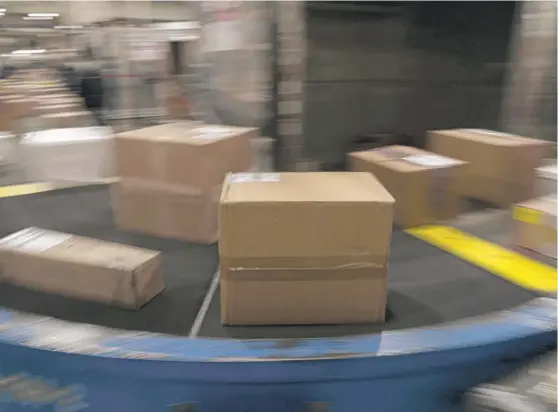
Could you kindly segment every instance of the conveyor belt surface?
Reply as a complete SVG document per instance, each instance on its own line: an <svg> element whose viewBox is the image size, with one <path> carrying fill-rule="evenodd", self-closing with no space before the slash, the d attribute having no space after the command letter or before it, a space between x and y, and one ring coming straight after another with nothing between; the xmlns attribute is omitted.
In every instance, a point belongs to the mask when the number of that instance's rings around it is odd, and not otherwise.
<svg viewBox="0 0 558 412"><path fill-rule="evenodd" d="M163 268L167 290L138 312L127 311L98 304L36 292L5 284L0 287L0 306L68 320L125 329L188 335L200 308L218 265L217 245L207 246L132 234L118 230L113 224L109 188L105 186L92 186L0 199L0 237L30 226L40 227L163 251ZM243 338L292 338L372 333L385 329L420 327L482 314L518 305L531 299L535 295L471 265L401 231L396 231L393 236L390 264L390 286L387 323L383 325L274 327L220 327L218 291L212 301L199 331L199 336Z"/></svg>

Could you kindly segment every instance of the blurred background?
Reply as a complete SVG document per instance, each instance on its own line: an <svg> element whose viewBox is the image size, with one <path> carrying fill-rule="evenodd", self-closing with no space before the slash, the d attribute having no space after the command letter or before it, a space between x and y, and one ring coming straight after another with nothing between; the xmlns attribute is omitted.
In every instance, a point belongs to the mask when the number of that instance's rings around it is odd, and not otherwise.
<svg viewBox="0 0 558 412"><path fill-rule="evenodd" d="M345 153L363 142L396 142L423 147L426 130L464 126L494 129L552 140L556 138L556 3L550 1L506 2L218 2L152 1L1 1L0 42L2 75L5 79L14 69L38 67L83 73L84 67L95 67L102 80L102 121L119 131L179 119L261 127L263 135L272 139L275 165L278 169L312 168L341 169Z"/></svg>

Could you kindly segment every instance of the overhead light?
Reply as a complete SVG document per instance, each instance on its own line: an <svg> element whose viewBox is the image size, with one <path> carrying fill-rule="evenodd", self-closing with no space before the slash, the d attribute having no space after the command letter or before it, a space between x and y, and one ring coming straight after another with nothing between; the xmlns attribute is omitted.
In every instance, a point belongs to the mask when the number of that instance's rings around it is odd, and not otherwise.
<svg viewBox="0 0 558 412"><path fill-rule="evenodd" d="M48 17L50 16L25 16L24 15L23 20L52 20L53 18L52 16Z"/></svg>
<svg viewBox="0 0 558 412"><path fill-rule="evenodd" d="M84 27L80 25L73 26L71 25L65 26L59 25L61 26L54 26L54 29L65 30L79 29L83 29Z"/></svg>
<svg viewBox="0 0 558 412"><path fill-rule="evenodd" d="M25 50L21 49L23 50L18 50L12 51L12 54L15 55L21 55L40 54L44 53L47 51L44 49L33 49Z"/></svg>
<svg viewBox="0 0 558 412"><path fill-rule="evenodd" d="M4 8L0 8L0 13L4 13L4 15L7 11L8 10Z"/></svg>
<svg viewBox="0 0 558 412"><path fill-rule="evenodd" d="M55 17L59 17L59 13L28 13L27 16L32 17L49 17L53 18Z"/></svg>

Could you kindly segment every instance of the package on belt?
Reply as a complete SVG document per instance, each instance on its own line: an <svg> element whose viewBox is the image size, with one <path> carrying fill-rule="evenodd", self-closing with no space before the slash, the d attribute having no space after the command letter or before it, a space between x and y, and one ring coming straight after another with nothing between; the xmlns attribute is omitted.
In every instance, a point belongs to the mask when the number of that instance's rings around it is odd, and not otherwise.
<svg viewBox="0 0 558 412"><path fill-rule="evenodd" d="M138 309L150 301L165 289L161 269L161 256L159 252L37 228L28 228L0 240L0 280L31 289L130 309Z"/></svg>
<svg viewBox="0 0 558 412"><path fill-rule="evenodd" d="M513 212L514 223L513 232L513 238L516 246L542 254L553 258L557 258L557 210L558 206L556 194L519 203L514 207Z"/></svg>
<svg viewBox="0 0 558 412"><path fill-rule="evenodd" d="M258 135L257 129L222 126L212 126L187 122L163 125L128 132L115 135L116 161L120 182L114 186L115 220L120 228L154 235L203 243L214 243L217 239L217 208L223 180L227 173L249 170L252 162L250 140Z"/></svg>
<svg viewBox="0 0 558 412"><path fill-rule="evenodd" d="M221 197L219 213L219 235L221 314L222 323L231 325L312 324L333 324L383 322L385 317L387 294L387 265L392 229L394 199L375 177L368 173L350 172L343 173L327 172L321 173L250 173L231 174L226 180Z"/></svg>
<svg viewBox="0 0 558 412"><path fill-rule="evenodd" d="M396 145L366 151L351 153L349 157L351 170L371 173L377 178L396 200L394 221L401 227L410 227L434 223L455 218L461 211L463 185L467 163L462 161L435 154L415 148Z"/></svg>
<svg viewBox="0 0 558 412"><path fill-rule="evenodd" d="M19 151L21 164L27 179L31 181L59 181L92 182L114 177L113 136L112 128L106 127L89 127L85 128L52 129L29 133L23 136L20 142Z"/></svg>
<svg viewBox="0 0 558 412"><path fill-rule="evenodd" d="M499 132L477 129L434 130L428 133L427 149L433 152L465 161L470 163L464 188L467 196L485 201L505 208L516 202L529 199L534 196L535 170L551 150L552 146L550 142Z"/></svg>

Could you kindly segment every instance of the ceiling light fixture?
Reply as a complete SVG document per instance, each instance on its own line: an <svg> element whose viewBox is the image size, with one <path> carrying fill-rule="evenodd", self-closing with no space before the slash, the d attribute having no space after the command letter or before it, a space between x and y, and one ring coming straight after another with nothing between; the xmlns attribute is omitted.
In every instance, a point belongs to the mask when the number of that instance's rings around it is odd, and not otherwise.
<svg viewBox="0 0 558 412"><path fill-rule="evenodd" d="M53 18L55 17L59 17L59 13L28 13L27 15L30 17L49 17Z"/></svg>
<svg viewBox="0 0 558 412"><path fill-rule="evenodd" d="M54 29L65 30L79 29L83 29L84 27L80 25L71 26L73 25L71 25L65 26L59 25L61 26L54 26Z"/></svg>
<svg viewBox="0 0 558 412"><path fill-rule="evenodd" d="M49 17L45 16L41 17L37 16L25 16L24 15L23 20L52 20L53 18L54 17Z"/></svg>

